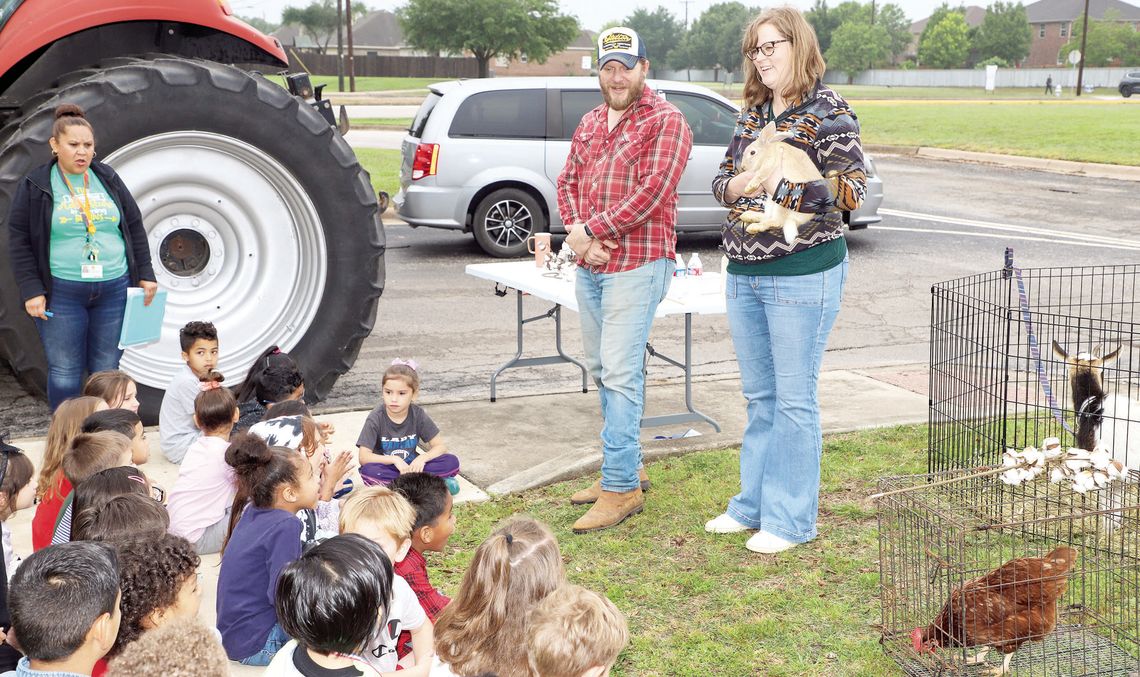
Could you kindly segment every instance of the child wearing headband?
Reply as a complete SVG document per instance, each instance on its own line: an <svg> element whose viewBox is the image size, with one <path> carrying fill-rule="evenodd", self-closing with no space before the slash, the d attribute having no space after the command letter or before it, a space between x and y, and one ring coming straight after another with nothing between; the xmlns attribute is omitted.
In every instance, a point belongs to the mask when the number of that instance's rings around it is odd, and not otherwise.
<svg viewBox="0 0 1140 677"><path fill-rule="evenodd" d="M361 475L365 485L387 484L402 474L410 472L424 472L443 478L452 494L458 493L459 485L455 478L460 469L458 457L449 453L436 424L415 401L419 393L420 381L418 366L414 361L396 359L385 372L382 379L382 401L367 417L357 441Z"/></svg>

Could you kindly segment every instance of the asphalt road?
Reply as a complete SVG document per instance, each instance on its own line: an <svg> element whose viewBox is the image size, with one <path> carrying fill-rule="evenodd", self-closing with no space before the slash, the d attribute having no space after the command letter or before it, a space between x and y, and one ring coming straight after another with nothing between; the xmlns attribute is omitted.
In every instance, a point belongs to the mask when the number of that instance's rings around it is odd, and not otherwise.
<svg viewBox="0 0 1140 677"><path fill-rule="evenodd" d="M1118 264L1140 262L1140 203L1135 198L1136 184L909 157L879 156L875 160L886 185L882 224L849 234L851 267L843 308L831 337L823 368L853 368L924 364L929 360L930 287L937 282L1001 269L1005 246L1014 247L1017 264L1024 268ZM401 224L388 226L387 284L373 334L365 341L354 369L342 377L318 411L369 408L378 400L380 374L393 357L413 357L420 363L423 374L421 401L429 403L487 397L490 372L515 354L514 296L496 297L491 284L463 274L467 263L488 261L469 235L451 231L416 229ZM737 369L724 316L699 316L694 319L694 357L697 375L730 375ZM0 412L0 431L11 430L18 435L43 434L47 426L47 408L23 396L10 373L0 373L0 402L13 402ZM499 380L500 397L576 389L574 367L558 366L509 371ZM677 353L683 344L683 318L658 319L651 337L655 347L667 354ZM710 269L719 261L717 234L702 234L680 237L679 250L687 257L696 250ZM526 327L528 354L545 354L553 342L553 322L535 322ZM580 353L576 314L564 314L564 340L571 355ZM650 379L672 378L677 370L653 361ZM539 301L527 299L527 314L538 315L547 309ZM556 412L535 412L556 422Z"/></svg>

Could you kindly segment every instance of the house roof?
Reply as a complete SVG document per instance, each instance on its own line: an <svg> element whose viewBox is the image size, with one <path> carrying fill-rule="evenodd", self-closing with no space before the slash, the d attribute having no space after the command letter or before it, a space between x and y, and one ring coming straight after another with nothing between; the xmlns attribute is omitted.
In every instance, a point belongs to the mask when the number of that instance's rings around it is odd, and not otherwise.
<svg viewBox="0 0 1140 677"><path fill-rule="evenodd" d="M1067 22L1076 20L1083 15L1084 7L1084 0L1040 0L1026 6L1026 12L1029 23ZM1140 21L1140 7L1120 0L1089 0L1089 16L1096 19L1103 18L1107 9L1115 9L1122 21Z"/></svg>
<svg viewBox="0 0 1140 677"><path fill-rule="evenodd" d="M577 48L596 49L596 43L597 33L587 29L582 29L579 34L568 46L568 48Z"/></svg>
<svg viewBox="0 0 1140 677"><path fill-rule="evenodd" d="M308 36L299 25L293 24L287 24L281 26L271 33L271 37L277 38L280 43L284 46L290 47L295 46L299 48L310 48L316 46L311 37Z"/></svg>
<svg viewBox="0 0 1140 677"><path fill-rule="evenodd" d="M404 36L398 18L393 12L386 10L379 10L368 13L353 24L353 39L355 45L379 47L400 47L405 46Z"/></svg>
<svg viewBox="0 0 1140 677"><path fill-rule="evenodd" d="M967 7L964 16L966 24L970 27L975 27L981 25L987 12L986 8L971 5ZM909 30L913 35L921 35L926 26L929 21L930 16L912 23Z"/></svg>

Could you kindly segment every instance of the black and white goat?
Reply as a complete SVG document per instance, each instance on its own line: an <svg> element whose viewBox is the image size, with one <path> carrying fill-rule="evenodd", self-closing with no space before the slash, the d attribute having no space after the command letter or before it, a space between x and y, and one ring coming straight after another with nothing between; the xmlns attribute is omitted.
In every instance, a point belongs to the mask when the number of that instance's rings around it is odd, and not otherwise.
<svg viewBox="0 0 1140 677"><path fill-rule="evenodd" d="M1118 359L1121 347L1101 357L1101 347L1095 348L1093 353L1079 353L1070 356L1054 339L1053 353L1067 364L1073 407L1077 417L1076 446L1089 451L1103 449L1109 452L1114 460L1120 461L1130 470L1140 470L1140 402L1119 394L1105 391L1101 370ZM1118 486L1112 489L1108 507L1122 507L1123 489ZM1110 531L1122 522L1119 515L1108 515L1105 521Z"/></svg>

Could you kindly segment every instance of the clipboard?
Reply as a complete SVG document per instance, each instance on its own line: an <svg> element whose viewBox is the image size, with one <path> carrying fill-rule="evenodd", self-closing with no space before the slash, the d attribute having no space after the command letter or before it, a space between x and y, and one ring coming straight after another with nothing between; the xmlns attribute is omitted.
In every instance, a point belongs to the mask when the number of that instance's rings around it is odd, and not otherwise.
<svg viewBox="0 0 1140 677"><path fill-rule="evenodd" d="M149 306L144 306L144 291L138 287L130 287L127 291L126 303L119 345L119 349L156 343L160 340L167 298L167 290L158 290Z"/></svg>

